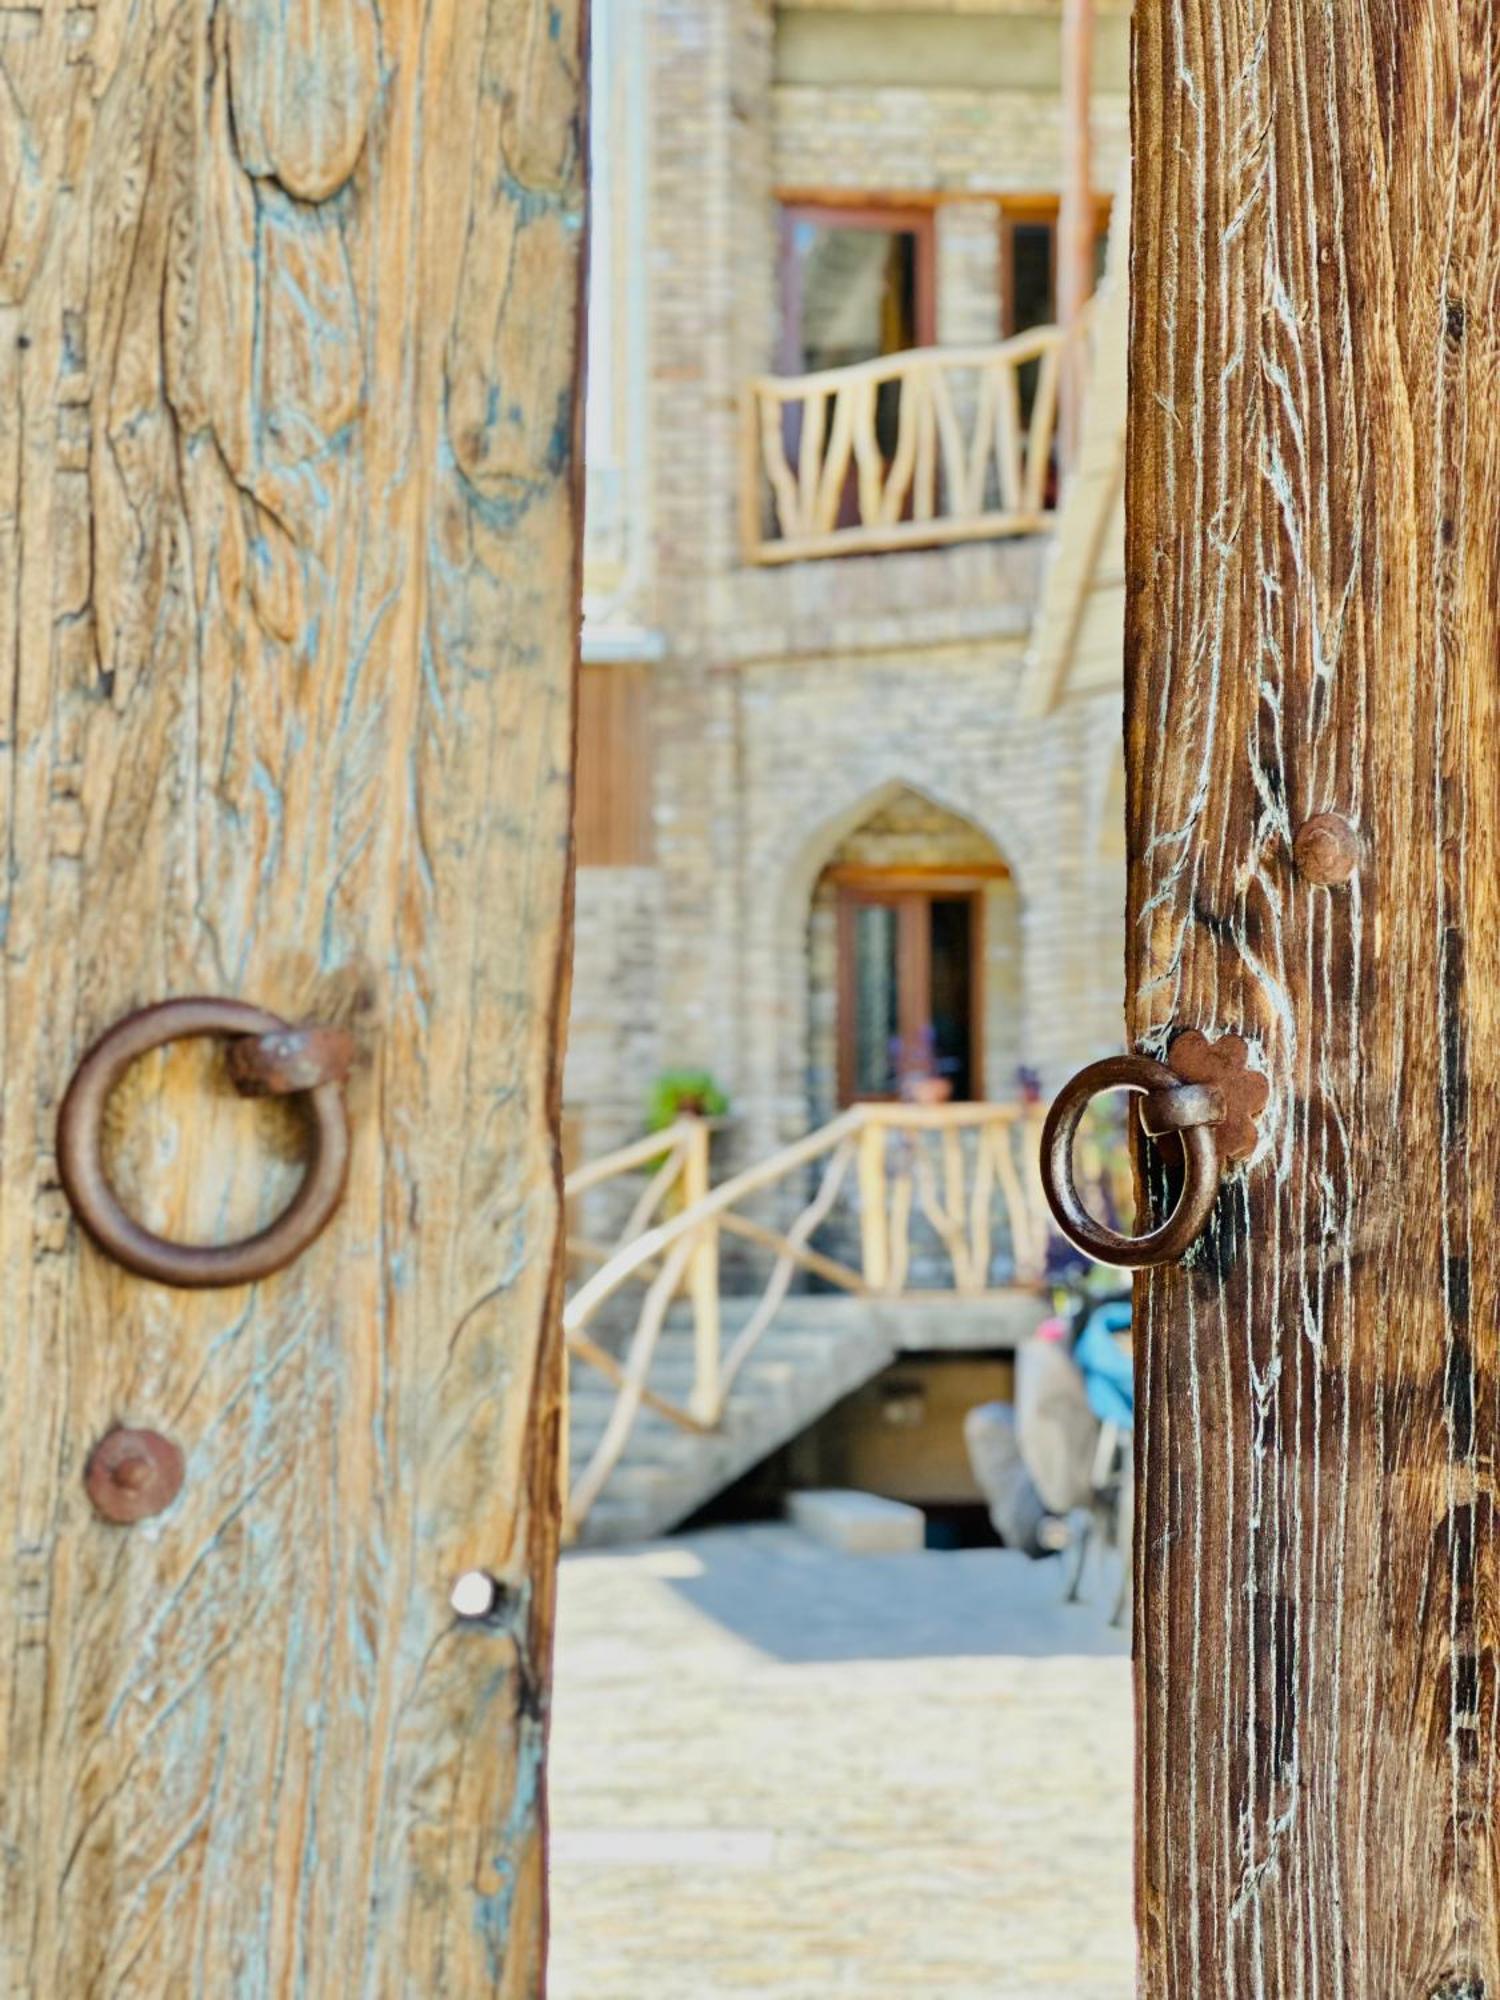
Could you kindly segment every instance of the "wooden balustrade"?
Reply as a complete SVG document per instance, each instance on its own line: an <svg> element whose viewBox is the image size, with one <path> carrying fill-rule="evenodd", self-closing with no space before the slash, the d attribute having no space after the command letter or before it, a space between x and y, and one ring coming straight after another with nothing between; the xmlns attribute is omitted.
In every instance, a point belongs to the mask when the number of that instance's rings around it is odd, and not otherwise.
<svg viewBox="0 0 1500 2000"><path fill-rule="evenodd" d="M1036 533L1048 527L1055 514L1054 450L1060 397L1080 344L1059 327L1042 327L992 346L917 349L803 377L757 377L745 392L742 527L747 559L763 564ZM1021 370L1036 365L1029 418L1023 418Z"/></svg>
<svg viewBox="0 0 1500 2000"><path fill-rule="evenodd" d="M568 1494L567 1523L575 1534L617 1463L643 1406L685 1429L703 1431L720 1423L735 1380L768 1329L799 1271L852 1295L889 1298L977 1297L1044 1281L1049 1230L1038 1177L1040 1113L1035 1107L980 1103L933 1106L863 1104L715 1188L709 1185L709 1128L690 1119L571 1174L565 1184L572 1214L580 1197L627 1176L646 1175L645 1185L610 1245L570 1233L573 1259L598 1266L570 1295L563 1316L570 1353L609 1379L618 1393L603 1436ZM749 1317L724 1352L720 1308L720 1248L725 1236L770 1258L772 1267ZM649 1388L650 1373L668 1311L685 1294L694 1320L694 1380L687 1403L675 1403ZM623 1355L612 1355L589 1331L605 1306L633 1282L645 1292ZM852 1192L855 1200L844 1233L859 1246L857 1267L838 1255L839 1203ZM784 1228L771 1223L776 1191L795 1189L801 1206ZM814 1243L820 1231L835 1236L831 1248Z"/></svg>

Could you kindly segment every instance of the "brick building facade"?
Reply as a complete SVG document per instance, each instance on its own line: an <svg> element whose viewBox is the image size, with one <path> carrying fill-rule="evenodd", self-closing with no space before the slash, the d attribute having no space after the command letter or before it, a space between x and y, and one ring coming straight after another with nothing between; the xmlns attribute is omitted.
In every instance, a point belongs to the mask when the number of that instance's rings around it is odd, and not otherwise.
<svg viewBox="0 0 1500 2000"><path fill-rule="evenodd" d="M1049 1081L1120 1041L1122 864L1118 664L1037 698L1038 657L1057 654L1041 629L1061 566L1055 532L757 567L744 554L745 384L779 366L785 345L787 216L794 204L893 206L930 218L932 335L939 345L996 343L1014 324L1013 218L1046 216L1062 162L1057 0L851 0L772 7L763 0L596 0L596 207L590 409L590 530L581 722L577 949L566 1092L578 1150L593 1155L638 1133L651 1080L667 1066L709 1069L732 1098L734 1151L753 1158L830 1114L839 1096L840 1010L863 1004L841 972L834 900L840 881L871 882L884 852L905 881L974 879L976 1081L989 1097L1011 1096L1023 1064ZM1102 198L1119 187L1128 143L1123 13L1103 6L1095 71L1096 184Z"/></svg>

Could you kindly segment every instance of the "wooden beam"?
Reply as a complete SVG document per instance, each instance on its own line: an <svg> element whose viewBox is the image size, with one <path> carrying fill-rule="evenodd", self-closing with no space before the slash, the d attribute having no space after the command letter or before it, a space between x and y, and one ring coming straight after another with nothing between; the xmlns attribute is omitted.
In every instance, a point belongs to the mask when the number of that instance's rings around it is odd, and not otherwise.
<svg viewBox="0 0 1500 2000"><path fill-rule="evenodd" d="M1092 105L1091 101L1096 0L1063 0L1061 31L1063 122L1062 201L1058 220L1056 289L1058 322L1069 334L1077 334L1094 286L1098 214L1093 195ZM1062 462L1070 466L1075 456L1081 424L1081 374L1076 353L1071 353L1060 395L1059 439Z"/></svg>
<svg viewBox="0 0 1500 2000"><path fill-rule="evenodd" d="M749 1218L730 1212L721 1217L721 1228L788 1259L811 1273L854 1295L866 1295L868 1288L861 1274L839 1260L831 1258Z"/></svg>
<svg viewBox="0 0 1500 2000"><path fill-rule="evenodd" d="M721 1346L718 1220L708 1219L699 1231L688 1267L688 1290L692 1310L695 1371L691 1408L699 1418L710 1421L718 1414ZM694 1119L689 1122L680 1192L684 1207L690 1209L707 1197L711 1189L710 1126L706 1120Z"/></svg>
<svg viewBox="0 0 1500 2000"><path fill-rule="evenodd" d="M1059 324L1072 331L1093 292L1098 216L1093 194L1092 125L1091 93L1096 0L1064 0L1061 28L1064 153L1061 182L1062 198L1058 229L1057 303Z"/></svg>
<svg viewBox="0 0 1500 2000"><path fill-rule="evenodd" d="M615 1387L622 1389L627 1386L627 1369L616 1357L585 1335L575 1333L567 1342L570 1353L600 1374ZM713 1423L703 1421L645 1385L638 1390L640 1403L681 1430L696 1435L712 1435L716 1427Z"/></svg>
<svg viewBox="0 0 1500 2000"><path fill-rule="evenodd" d="M1500 182L1495 173L1500 46L1489 10L1462 0L1253 8L1209 0L1152 0L1136 9L1126 703L1129 842L1129 1041L1154 1050L1190 1024L1243 1034L1273 1084L1262 1153L1228 1183L1209 1234L1186 1262L1136 1282L1136 1423L1145 1507L1136 1541L1137 1875L1142 1999L1473 2000L1500 1992L1500 1902L1495 1795L1500 1749L1500 1574L1495 1455L1500 1393L1500 876L1500 596L1494 587L1500 499ZM1296 836L1326 814L1354 833L1352 877L1323 874Z"/></svg>

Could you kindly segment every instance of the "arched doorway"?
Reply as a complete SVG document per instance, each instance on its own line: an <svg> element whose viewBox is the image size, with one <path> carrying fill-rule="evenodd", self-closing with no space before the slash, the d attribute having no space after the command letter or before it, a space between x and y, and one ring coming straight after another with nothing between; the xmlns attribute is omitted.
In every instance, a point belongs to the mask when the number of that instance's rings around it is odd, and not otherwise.
<svg viewBox="0 0 1500 2000"><path fill-rule="evenodd" d="M960 1100L1009 1094L1023 1054L1020 897L1004 858L982 829L908 786L886 794L830 854L813 888L807 933L809 1110L815 1124L851 1101L899 1096L914 1087Z"/></svg>

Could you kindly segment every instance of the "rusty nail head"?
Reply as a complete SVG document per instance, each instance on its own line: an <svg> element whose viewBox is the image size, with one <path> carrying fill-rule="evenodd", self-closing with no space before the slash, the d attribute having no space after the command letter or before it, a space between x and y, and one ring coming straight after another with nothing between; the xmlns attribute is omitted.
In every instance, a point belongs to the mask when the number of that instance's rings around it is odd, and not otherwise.
<svg viewBox="0 0 1500 2000"><path fill-rule="evenodd" d="M344 1082L354 1059L354 1037L344 1028L313 1025L289 1027L233 1040L228 1051L229 1072L237 1089L246 1096L289 1095L310 1091L330 1082Z"/></svg>
<svg viewBox="0 0 1500 2000"><path fill-rule="evenodd" d="M1294 839L1293 854L1296 867L1303 879L1318 886L1334 887L1348 882L1354 873L1360 858L1359 837L1344 819L1331 812L1313 816L1299 828Z"/></svg>
<svg viewBox="0 0 1500 2000"><path fill-rule="evenodd" d="M106 1521L126 1526L165 1511L182 1488L185 1466L179 1446L153 1431L120 1427L108 1433L91 1452L85 1474L86 1489L94 1509Z"/></svg>

